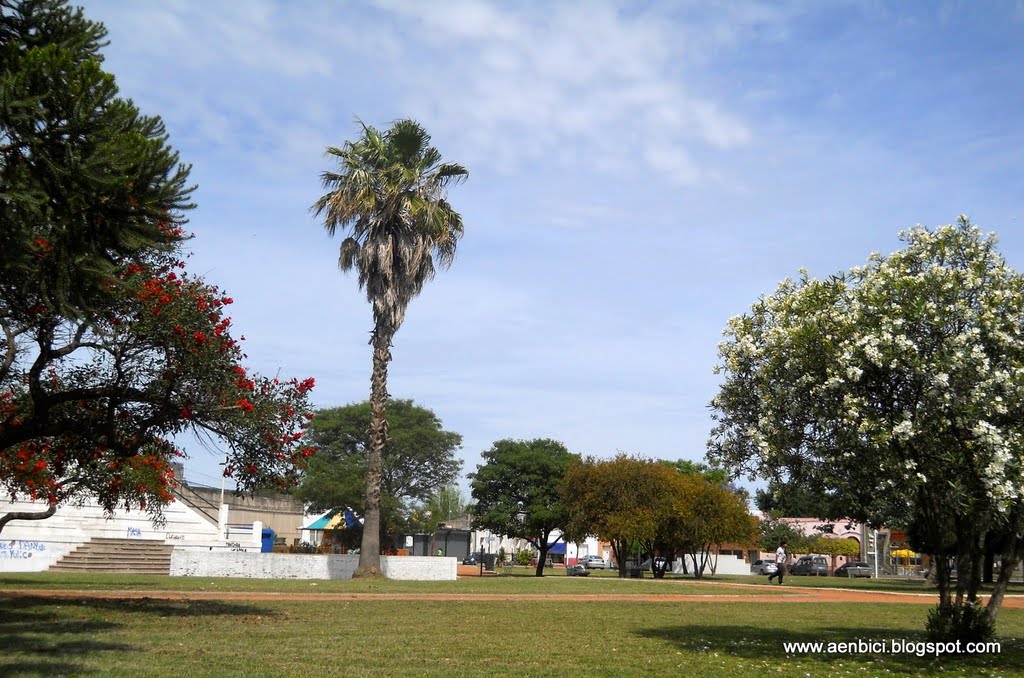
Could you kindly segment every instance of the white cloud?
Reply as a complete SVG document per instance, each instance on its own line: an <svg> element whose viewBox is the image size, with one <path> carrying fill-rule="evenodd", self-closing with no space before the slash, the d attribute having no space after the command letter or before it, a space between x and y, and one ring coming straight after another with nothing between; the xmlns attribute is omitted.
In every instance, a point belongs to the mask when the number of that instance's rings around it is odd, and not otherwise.
<svg viewBox="0 0 1024 678"><path fill-rule="evenodd" d="M436 60L416 62L406 56L390 66L405 73L403 93L414 109L429 113L431 126L451 136L459 153L479 162L495 162L507 173L539 161L553 161L568 167L587 165L610 171L636 164L658 174L668 169L666 146L675 149L670 175L676 183L698 183L703 174L698 164L714 162L711 149L726 150L748 143L753 135L749 125L713 96L685 80L687 50L681 48L677 29L655 15L627 13L604 3L545 5L542 11L527 11L521 6L475 3L382 3L410 38L438 51ZM417 51L414 44L407 48L409 54Z"/></svg>

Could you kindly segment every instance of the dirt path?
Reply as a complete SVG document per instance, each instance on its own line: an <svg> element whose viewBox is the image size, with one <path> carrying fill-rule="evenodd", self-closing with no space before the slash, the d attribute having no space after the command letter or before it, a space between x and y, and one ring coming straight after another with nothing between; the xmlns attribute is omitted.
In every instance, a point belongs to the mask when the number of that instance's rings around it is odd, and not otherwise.
<svg viewBox="0 0 1024 678"><path fill-rule="evenodd" d="M306 593L182 591L83 590L21 589L0 590L0 598L29 596L36 597L92 599L228 600L259 601L518 601L526 600L581 601L702 602L777 604L822 603L869 603L936 605L937 596L933 593L897 593L841 589L786 586L784 591L778 591L778 586L708 582L699 582L701 586L742 589L746 593L625 594L621 593L601 594L537 594L435 593ZM1007 596L1002 606L1010 608L1024 608L1024 596Z"/></svg>

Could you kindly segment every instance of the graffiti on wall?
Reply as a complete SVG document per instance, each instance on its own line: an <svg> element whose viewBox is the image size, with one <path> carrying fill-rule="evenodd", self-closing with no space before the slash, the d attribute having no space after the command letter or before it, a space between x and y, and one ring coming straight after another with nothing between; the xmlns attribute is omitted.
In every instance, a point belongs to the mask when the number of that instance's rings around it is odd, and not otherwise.
<svg viewBox="0 0 1024 678"><path fill-rule="evenodd" d="M127 537L131 538L142 537L142 531L140 528L132 527L127 527Z"/></svg>
<svg viewBox="0 0 1024 678"><path fill-rule="evenodd" d="M44 543L36 541L14 540L9 541L0 541L0 560L4 559L15 560L28 559L45 551L47 546Z"/></svg>

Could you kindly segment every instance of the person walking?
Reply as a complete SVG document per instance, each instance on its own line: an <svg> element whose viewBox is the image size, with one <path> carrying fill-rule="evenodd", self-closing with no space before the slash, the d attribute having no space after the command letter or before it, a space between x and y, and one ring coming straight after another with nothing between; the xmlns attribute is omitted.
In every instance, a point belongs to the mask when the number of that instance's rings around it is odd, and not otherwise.
<svg viewBox="0 0 1024 678"><path fill-rule="evenodd" d="M776 551L775 560L777 568L776 572L768 576L768 581L771 582L773 578L777 576L779 580L779 585L783 585L788 556L786 549L787 543L786 541L782 541Z"/></svg>

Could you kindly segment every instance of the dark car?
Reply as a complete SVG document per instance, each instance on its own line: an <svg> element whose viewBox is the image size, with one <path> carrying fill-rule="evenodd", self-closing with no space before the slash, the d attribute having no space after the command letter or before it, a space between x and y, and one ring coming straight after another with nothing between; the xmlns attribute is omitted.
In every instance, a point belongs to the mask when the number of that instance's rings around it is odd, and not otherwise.
<svg viewBox="0 0 1024 678"><path fill-rule="evenodd" d="M589 570L583 565L576 564L574 565L570 565L566 567L566 576L589 576L590 574Z"/></svg>
<svg viewBox="0 0 1024 678"><path fill-rule="evenodd" d="M840 577L864 577L868 578L872 577L872 570L869 564L864 562L856 561L854 562L848 562L835 570L834 575Z"/></svg>
<svg viewBox="0 0 1024 678"><path fill-rule="evenodd" d="M829 571L827 559L823 556L803 556L796 561L789 569L789 573L793 575L801 575L828 576Z"/></svg>
<svg viewBox="0 0 1024 678"><path fill-rule="evenodd" d="M477 558L477 554L473 553L468 555L462 562L463 565L479 565L481 561Z"/></svg>

